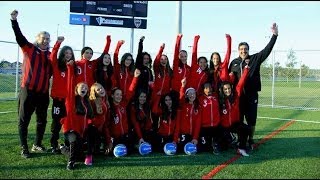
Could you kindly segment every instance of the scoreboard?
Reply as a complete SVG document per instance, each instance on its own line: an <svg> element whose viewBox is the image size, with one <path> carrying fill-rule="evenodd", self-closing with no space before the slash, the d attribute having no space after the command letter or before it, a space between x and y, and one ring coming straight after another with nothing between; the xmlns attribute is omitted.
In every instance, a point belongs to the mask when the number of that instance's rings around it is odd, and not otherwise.
<svg viewBox="0 0 320 180"><path fill-rule="evenodd" d="M70 1L70 12L77 13L87 13L94 14L109 15L122 16L147 17L147 11L148 1Z"/></svg>

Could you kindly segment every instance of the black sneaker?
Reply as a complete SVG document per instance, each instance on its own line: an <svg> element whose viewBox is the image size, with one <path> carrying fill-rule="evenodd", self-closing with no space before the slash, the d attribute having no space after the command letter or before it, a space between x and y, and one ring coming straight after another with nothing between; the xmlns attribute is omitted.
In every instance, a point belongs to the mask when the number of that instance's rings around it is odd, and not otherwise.
<svg viewBox="0 0 320 180"><path fill-rule="evenodd" d="M46 151L45 147L42 145L37 145L33 144L33 146L31 150L33 152L41 152L42 153Z"/></svg>
<svg viewBox="0 0 320 180"><path fill-rule="evenodd" d="M21 152L21 156L24 158L29 158L30 157L30 153L28 149L27 148L23 148Z"/></svg>
<svg viewBox="0 0 320 180"><path fill-rule="evenodd" d="M73 161L68 161L67 168L67 170L73 170L75 166L75 162Z"/></svg>

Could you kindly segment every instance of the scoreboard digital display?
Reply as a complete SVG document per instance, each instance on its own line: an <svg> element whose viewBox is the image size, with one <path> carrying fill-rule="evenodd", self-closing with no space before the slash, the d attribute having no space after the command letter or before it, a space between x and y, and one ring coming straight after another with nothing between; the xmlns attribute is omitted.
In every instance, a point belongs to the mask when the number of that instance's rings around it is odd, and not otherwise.
<svg viewBox="0 0 320 180"><path fill-rule="evenodd" d="M147 17L147 11L148 1L70 1L70 12L79 13L89 13L94 14L109 15L137 17Z"/></svg>

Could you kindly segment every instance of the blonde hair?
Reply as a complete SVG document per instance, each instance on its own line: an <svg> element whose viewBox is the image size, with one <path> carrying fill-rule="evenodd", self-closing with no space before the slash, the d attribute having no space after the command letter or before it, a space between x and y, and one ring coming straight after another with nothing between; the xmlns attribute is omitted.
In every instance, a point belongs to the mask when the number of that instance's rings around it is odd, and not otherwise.
<svg viewBox="0 0 320 180"><path fill-rule="evenodd" d="M105 88L99 83L95 83L91 86L90 91L89 99L91 100L93 100L97 99L96 94L97 96L96 92L96 89L100 87L103 89Z"/></svg>

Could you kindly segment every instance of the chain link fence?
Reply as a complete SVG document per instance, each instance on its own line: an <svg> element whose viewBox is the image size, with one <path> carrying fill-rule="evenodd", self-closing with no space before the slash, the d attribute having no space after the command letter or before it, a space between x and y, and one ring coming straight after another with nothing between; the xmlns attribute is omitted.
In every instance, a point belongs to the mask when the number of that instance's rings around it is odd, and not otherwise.
<svg viewBox="0 0 320 180"><path fill-rule="evenodd" d="M266 106L276 108L284 108L320 111L320 50L291 50L273 50L265 62L261 66L260 70L261 74L262 90L259 94L259 106ZM18 96L20 84L22 58L22 54L18 45L14 42L0 41L0 52L2 52L0 57L0 100L16 99ZM209 59L212 52L199 52L197 56L205 56ZM231 60L239 55L237 51L232 51ZM172 66L173 52L167 53ZM97 58L102 53L98 52L94 52L93 58ZM2 53L7 52L9 48L17 53L11 54ZM73 49L77 58L80 54L80 50ZM188 63L191 64L191 51L189 51ZM153 58L155 57L157 52L149 52ZM224 58L225 52L220 52L222 59ZM257 53L250 50L250 54ZM132 56L136 57L135 52ZM113 57L113 52L111 52L111 56Z"/></svg>

